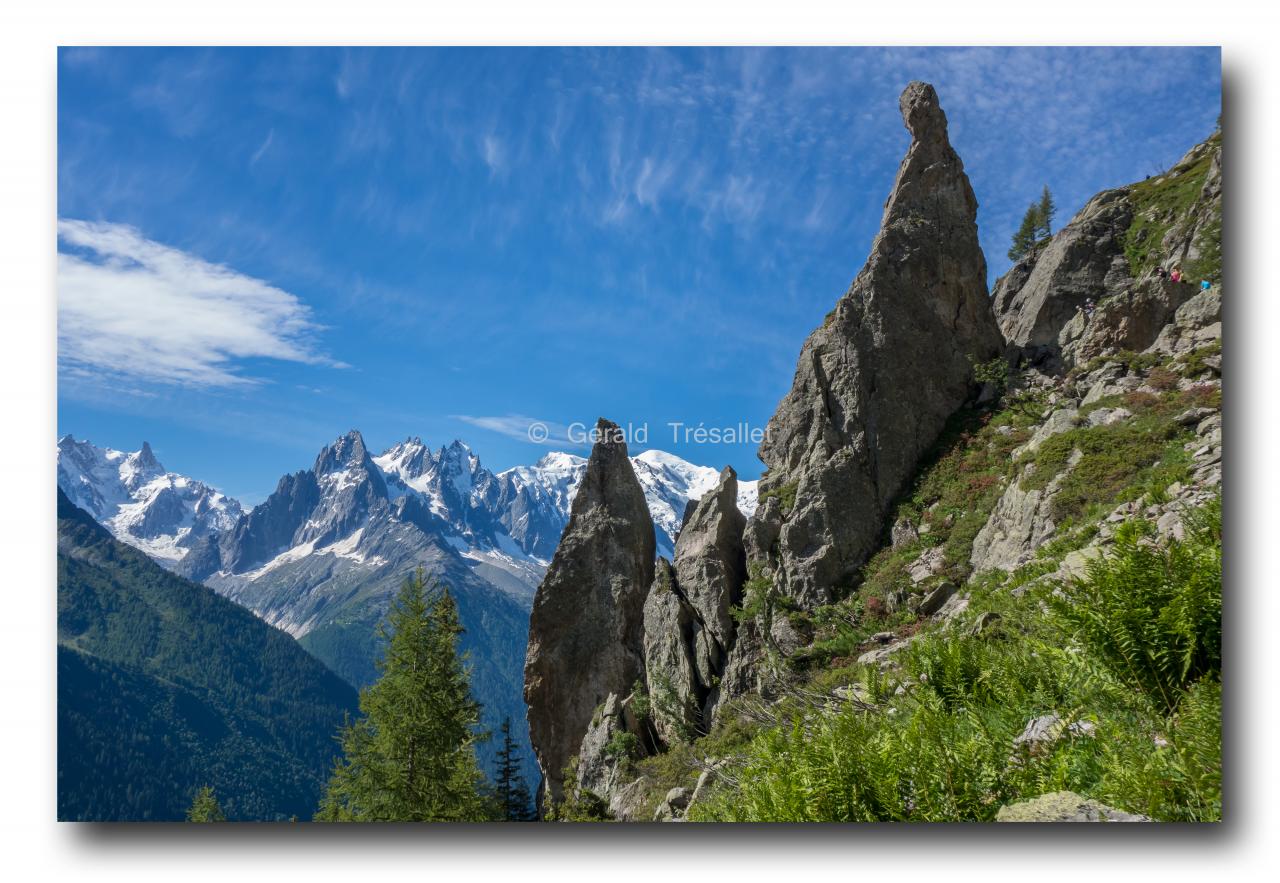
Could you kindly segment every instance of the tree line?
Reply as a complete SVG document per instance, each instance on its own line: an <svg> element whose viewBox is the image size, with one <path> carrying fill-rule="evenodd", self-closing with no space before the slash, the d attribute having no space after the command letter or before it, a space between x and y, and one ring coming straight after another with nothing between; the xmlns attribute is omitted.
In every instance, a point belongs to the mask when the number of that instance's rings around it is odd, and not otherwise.
<svg viewBox="0 0 1280 883"><path fill-rule="evenodd" d="M379 632L385 646L377 681L360 692L358 718L344 722L336 738L342 747L314 820L329 822L358 821L534 821L537 817L531 792L520 768L520 752L507 717L498 733L502 743L489 781L481 772L474 749L488 735L479 728L480 705L471 698L468 670L457 648L462 629L456 603L447 589L419 571L405 580ZM200 788L187 815L193 823L225 820L211 787Z"/></svg>

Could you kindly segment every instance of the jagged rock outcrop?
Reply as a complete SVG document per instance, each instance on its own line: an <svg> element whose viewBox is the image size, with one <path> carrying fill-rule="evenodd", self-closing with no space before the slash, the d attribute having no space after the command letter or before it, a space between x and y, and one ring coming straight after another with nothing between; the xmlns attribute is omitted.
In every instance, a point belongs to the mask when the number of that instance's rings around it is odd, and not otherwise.
<svg viewBox="0 0 1280 883"><path fill-rule="evenodd" d="M779 540L783 519L781 505L777 496L770 496L761 501L759 508L744 527L743 546L748 565L748 581L743 588L745 604L763 608L756 616L745 619L737 626L734 645L721 678L717 704L751 692L770 699L774 694L779 680L769 663L767 650L771 639L773 612L767 604L759 605L756 600L746 598L747 593L756 593L773 584L780 567Z"/></svg>
<svg viewBox="0 0 1280 883"><path fill-rule="evenodd" d="M881 227L867 263L822 326L805 341L791 389L770 422L759 454L769 468L759 491L782 496L786 503L779 535L778 589L802 608L829 602L840 585L847 585L879 540L888 503L900 492L950 416L971 394L972 363L995 357L1003 345L987 296L986 265L975 223L977 202L961 162L948 140L946 119L932 85L913 81L902 94L899 105L912 140L887 201Z"/></svg>
<svg viewBox="0 0 1280 883"><path fill-rule="evenodd" d="M1112 355L1124 350L1139 352L1151 346L1174 317L1178 309L1197 294L1198 288L1188 283L1149 278L1132 284L1123 292L1099 302L1091 315L1080 309L1063 327L1057 342L1065 368L1086 364L1098 356Z"/></svg>
<svg viewBox="0 0 1280 883"><path fill-rule="evenodd" d="M746 561L742 535L747 521L736 506L738 484L735 471L727 466L721 473L719 484L689 510L676 542L674 566L660 559L644 610L644 640L647 686L653 700L655 725L665 742L710 728L711 710L719 696L718 685L737 634L731 608L741 603L741 591L746 579Z"/></svg>
<svg viewBox="0 0 1280 883"><path fill-rule="evenodd" d="M1098 355L1123 349L1142 350L1152 343L1175 310L1195 294L1200 280L1220 283L1222 198L1221 137L1218 133L1193 148L1163 175L1095 195L1049 242L1037 246L998 280L993 291L993 305L1001 330L1010 345L1047 370L1062 371ZM1180 268L1189 284L1180 285L1154 278L1156 268ZM1099 306L1091 319L1081 311L1090 298Z"/></svg>
<svg viewBox="0 0 1280 883"><path fill-rule="evenodd" d="M660 558L655 568L655 578L644 604L644 651L647 688L651 696L660 698L652 712L655 728L665 744L689 737L699 722L706 689L697 672L696 651L699 633L704 631L691 604L677 587L674 566L664 558Z"/></svg>
<svg viewBox="0 0 1280 883"><path fill-rule="evenodd" d="M563 793L563 770L578 752L596 711L612 694L626 697L643 674L642 632L644 602L654 574L655 536L645 497L628 458L626 443L618 426L602 418L597 425L598 436L572 507L569 523L534 599L525 668L525 699L528 704L531 741L544 778L543 800L559 801Z"/></svg>
<svg viewBox="0 0 1280 883"><path fill-rule="evenodd" d="M1110 292L1122 289L1130 280L1128 263L1124 253L1125 235L1132 221L1133 207L1126 189L1104 191L1091 199L1077 215L1045 245L1035 251L998 280L993 291L992 302L1002 333L1010 345L1033 352L1055 346L1061 329L1089 299L1100 300Z"/></svg>
<svg viewBox="0 0 1280 883"><path fill-rule="evenodd" d="M624 759L611 753L610 748L618 734L627 732L623 719L621 703L617 695L611 692L591 721L579 747L576 785L580 792L586 791L601 797L612 792L616 784L621 764Z"/></svg>
<svg viewBox="0 0 1280 883"><path fill-rule="evenodd" d="M1062 481L1078 460L1078 456L1072 456L1067 463L1067 467L1044 487L1024 490L1018 477L1012 480L974 541L971 554L971 563L975 573L993 569L1011 571L1031 560L1036 550L1054 534L1056 526L1053 516L1053 501ZM1033 470L1034 466L1029 464L1024 470Z"/></svg>
<svg viewBox="0 0 1280 883"><path fill-rule="evenodd" d="M1134 187L1153 189L1192 176L1191 181L1203 174L1203 181L1189 205L1182 206L1174 199L1172 206L1153 200L1151 207L1140 207L1140 211L1153 222L1157 231L1166 228L1157 245L1153 242L1149 248L1150 262L1154 265L1182 268L1194 283L1203 277L1213 283L1221 283L1222 166L1222 139L1220 131L1192 148L1164 174Z"/></svg>
<svg viewBox="0 0 1280 883"><path fill-rule="evenodd" d="M1217 286L1209 290L1201 291L1181 305L1177 310L1172 321L1163 328L1147 351L1172 355L1184 354L1221 340L1222 333L1221 320L1221 290ZM1216 364L1220 371L1221 364L1219 359Z"/></svg>

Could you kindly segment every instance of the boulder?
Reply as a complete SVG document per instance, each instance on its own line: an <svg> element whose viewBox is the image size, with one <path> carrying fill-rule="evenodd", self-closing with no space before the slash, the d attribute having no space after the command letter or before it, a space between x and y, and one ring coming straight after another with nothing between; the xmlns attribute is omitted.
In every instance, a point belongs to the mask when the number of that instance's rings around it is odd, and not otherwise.
<svg viewBox="0 0 1280 883"><path fill-rule="evenodd" d="M947 602L955 593L957 588L954 583L944 581L927 593L921 601L918 610L919 616L931 616L940 611Z"/></svg>
<svg viewBox="0 0 1280 883"><path fill-rule="evenodd" d="M984 525L975 538L970 559L975 574L992 569L1011 571L1025 564L1034 557L1035 551L1055 533L1056 527L1052 514L1053 499L1064 478L1080 459L1078 450L1069 458L1067 467L1043 488L1023 490L1017 476L1012 480ZM1027 470L1034 468L1029 464Z"/></svg>
<svg viewBox="0 0 1280 883"><path fill-rule="evenodd" d="M1059 791L1007 805L998 810L996 822L1151 822L1151 818L1141 815L1129 813L1110 807L1070 791Z"/></svg>
<svg viewBox="0 0 1280 883"><path fill-rule="evenodd" d="M1030 439L1012 452L1013 459L1017 459L1029 453L1034 453L1046 441L1053 436L1071 430L1076 424L1077 408L1061 408L1052 411L1046 419L1038 426Z"/></svg>
<svg viewBox="0 0 1280 883"><path fill-rule="evenodd" d="M993 629L996 623L1002 619L1001 615L997 612L991 611L986 611L979 615L970 626L967 633L972 636L978 636Z"/></svg>
<svg viewBox="0 0 1280 883"><path fill-rule="evenodd" d="M934 546L926 550L913 562L907 568L909 577L913 585L917 585L931 577L943 571L945 567L945 549L941 546Z"/></svg>
<svg viewBox="0 0 1280 883"><path fill-rule="evenodd" d="M1098 408L1090 411L1087 417L1088 424L1092 427L1111 425L1132 418L1132 412L1125 408L1118 407L1116 408Z"/></svg>
<svg viewBox="0 0 1280 883"><path fill-rule="evenodd" d="M647 817L642 818L641 814L650 785L651 780L646 777L641 777L626 783L618 785L613 788L608 805L609 811L618 822L626 822L647 821Z"/></svg>
<svg viewBox="0 0 1280 883"><path fill-rule="evenodd" d="M684 813L691 801L692 792L684 787L677 786L669 790L664 799L656 809L653 821L675 821L683 818Z"/></svg>
<svg viewBox="0 0 1280 883"><path fill-rule="evenodd" d="M1158 337L1146 351L1169 355L1181 355L1221 340L1221 289L1215 288L1205 291L1201 291L1180 306L1171 321L1161 331Z"/></svg>
<svg viewBox="0 0 1280 883"><path fill-rule="evenodd" d="M531 742L544 778L543 807L547 798L559 802L563 793L563 769L582 744L595 712L611 694L626 696L643 673L643 607L654 578L655 535L645 496L630 463L623 435L617 426L602 418L597 426L597 436L558 548L536 593L530 617L524 688Z"/></svg>
<svg viewBox="0 0 1280 883"><path fill-rule="evenodd" d="M759 455L769 468L759 487L762 493L776 491L795 501L783 515L778 535L776 589L804 610L832 601L879 543L888 506L914 474L919 460L936 439L948 418L976 391L972 384L972 363L988 361L1004 349L986 290L986 266L975 224L977 202L961 162L948 140L946 119L932 85L914 81L904 90L899 104L912 141L897 173L868 262L824 322L803 344L792 386L769 424Z"/></svg>
<svg viewBox="0 0 1280 883"><path fill-rule="evenodd" d="M1092 737L1096 732L1096 725L1088 721L1075 721L1067 725L1056 712L1030 719L1020 735L1013 740L1015 750L1024 750L1032 754L1037 754L1047 751L1052 745L1065 736Z"/></svg>
<svg viewBox="0 0 1280 883"><path fill-rule="evenodd" d="M891 529L891 539L892 547L896 549L919 540L919 534L914 524L908 518L902 517L895 521Z"/></svg>

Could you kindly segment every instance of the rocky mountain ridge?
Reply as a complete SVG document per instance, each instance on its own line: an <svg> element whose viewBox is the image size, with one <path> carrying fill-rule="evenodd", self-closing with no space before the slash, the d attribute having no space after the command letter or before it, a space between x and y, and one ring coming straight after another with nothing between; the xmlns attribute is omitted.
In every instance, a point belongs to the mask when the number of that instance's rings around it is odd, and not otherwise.
<svg viewBox="0 0 1280 883"><path fill-rule="evenodd" d="M413 436L377 455L342 464L344 445L364 445L363 438L345 441L351 434L335 441L321 456L339 459L283 477L269 500L247 514L239 502L194 479L162 469L147 444L132 454L100 447L68 435L59 440L59 487L121 539L189 577L203 579L218 571L241 572L283 554L300 557L299 547L307 543L322 548L351 533L373 498L384 496L393 502L412 497L451 529L454 545L476 555L496 551L523 561L514 576L533 590L558 543L586 465L586 458L563 452L550 452L536 463L495 473L482 466L477 455L459 439L435 451ZM715 484L717 472L658 450L648 450L632 458L655 524L659 552L670 556L685 506ZM298 532L303 520L298 513L312 511L323 496L361 493L367 491L363 504L337 506L345 515L330 525L331 543L318 535L319 523ZM756 482L742 482L739 505L745 514L754 511ZM237 524L245 514L251 516L243 527ZM182 563L197 546L200 552ZM327 477L322 488L315 476ZM218 549L226 546L225 562Z"/></svg>
<svg viewBox="0 0 1280 883"><path fill-rule="evenodd" d="M638 572L613 573L609 562L627 558L619 543L636 525L616 522L629 508L619 497L607 536L593 520L571 518L565 535L576 537L550 569L535 602L552 610L589 583L627 587L623 632L585 659L619 676L572 680L557 691L542 662L529 700L531 719L568 702L595 709L533 734L549 787L543 809L551 818L681 819L723 784L725 807L742 781L733 758L708 753L765 724L825 715L847 703L877 709L865 686L834 678L901 679L901 661L917 638L939 632L981 636L999 617L987 602L971 612L974 597L1012 596L1084 574L1090 562L1107 556L1121 525L1136 520L1153 525L1156 544L1185 535L1187 513L1213 503L1221 482L1221 137L1216 133L1162 176L1096 196L1070 223L1001 278L989 300L975 222L976 200L952 149L933 87L914 82L902 93L901 110L912 137L868 263L828 318L804 344L792 389L780 405L760 454L770 469L760 483L759 506L745 523L727 516L723 502L734 484L731 471L691 510L670 562L660 558L635 629ZM546 616L531 625L530 657L548 658L556 646L580 646L584 633L614 628L602 606L586 625ZM1055 715L1027 722L1028 740L1068 726ZM1157 278L1152 269L1178 265L1200 285ZM610 452L615 487L629 487L622 459ZM814 665L828 661L835 672L816 675ZM915 684L895 683L900 697Z"/></svg>
<svg viewBox="0 0 1280 883"><path fill-rule="evenodd" d="M467 631L462 642L473 658L475 695L486 707L486 723L495 729L506 715L516 721L517 738L524 742L521 668L532 596L555 549L587 469L587 460L570 454L550 453L533 466L492 473L461 440L434 450L412 437L374 456L359 432L353 430L321 449L310 468L283 476L270 497L249 511L199 482L163 471L146 445L134 454L106 451L67 437L59 445L59 488L76 495L117 537L150 553L176 573L207 585L297 638L305 647L355 687L375 679L376 627L402 578L420 566L454 590ZM669 550L689 498L714 483L716 472L659 451L645 451L632 460L659 549ZM743 495L742 505L754 504L749 488ZM186 505L170 513L174 498Z"/></svg>
<svg viewBox="0 0 1280 883"><path fill-rule="evenodd" d="M66 434L58 440L58 485L71 502L90 513L118 539L141 550L170 567L201 540L231 528L244 512L239 502L198 481L163 469L148 444L131 453L101 448Z"/></svg>

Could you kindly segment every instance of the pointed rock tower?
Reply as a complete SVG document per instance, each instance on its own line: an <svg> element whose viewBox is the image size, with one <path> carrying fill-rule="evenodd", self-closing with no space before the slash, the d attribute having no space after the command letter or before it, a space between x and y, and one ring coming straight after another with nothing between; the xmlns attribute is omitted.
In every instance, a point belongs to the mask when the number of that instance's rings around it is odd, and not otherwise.
<svg viewBox="0 0 1280 883"><path fill-rule="evenodd" d="M644 647L647 689L651 696L668 697L653 708L654 721L660 737L668 743L694 733L708 731L719 692L718 686L736 637L736 625L730 610L741 603L741 589L746 580L746 565L742 537L746 521L736 505L738 483L735 471L726 465L715 488L692 504L676 542L674 565L659 558L656 575L644 606Z"/></svg>
<svg viewBox="0 0 1280 883"><path fill-rule="evenodd" d="M545 576L536 593L530 619L524 690L532 745L544 778L541 805L562 799L564 768L577 753L597 711L611 695L624 698L643 676L643 605L654 575L655 532L644 494L630 463L620 427L602 418L597 425L597 436L565 530Z"/></svg>
<svg viewBox="0 0 1280 883"><path fill-rule="evenodd" d="M960 159L948 141L946 119L932 85L912 81L900 96L900 108L912 141L897 174L870 257L848 291L803 345L792 387L769 424L760 455L769 469L760 486L762 500L776 495L782 505L772 589L805 608L826 603L851 581L879 539L887 506L903 488L948 419L971 395L972 363L994 358L1004 346L987 297L986 264L975 225L977 202Z"/></svg>

